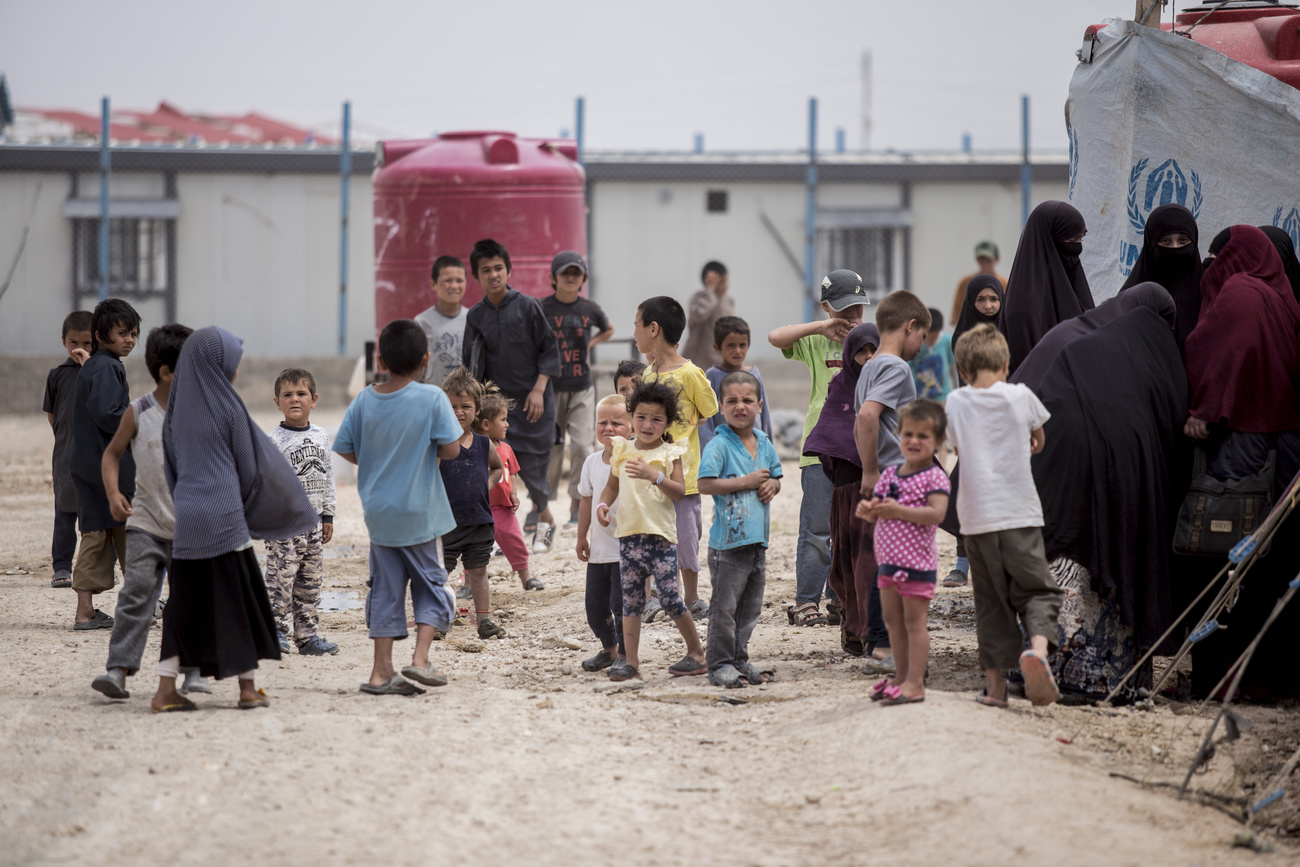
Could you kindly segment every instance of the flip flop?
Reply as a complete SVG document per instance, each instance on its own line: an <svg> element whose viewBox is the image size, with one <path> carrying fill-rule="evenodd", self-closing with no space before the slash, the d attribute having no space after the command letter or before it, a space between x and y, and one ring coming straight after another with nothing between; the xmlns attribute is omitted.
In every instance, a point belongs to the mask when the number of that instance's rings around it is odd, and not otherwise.
<svg viewBox="0 0 1300 867"><path fill-rule="evenodd" d="M920 703L925 701L925 693L910 697L902 695L901 688L895 685L887 686L878 702L882 706L892 706L905 704Z"/></svg>
<svg viewBox="0 0 1300 867"><path fill-rule="evenodd" d="M395 675L382 685L376 686L364 682L360 687L360 691L374 695L394 695L411 696L424 694L424 690L405 680L400 675Z"/></svg>
<svg viewBox="0 0 1300 867"><path fill-rule="evenodd" d="M981 689L975 698L976 702L984 706L1002 709L1009 708L1009 703L1005 696L1001 699L996 698L988 695L986 689Z"/></svg>
<svg viewBox="0 0 1300 867"><path fill-rule="evenodd" d="M257 691L259 698L252 700L240 700L237 705L239 709L248 710L263 707L269 707L270 703L269 697L264 689L259 688Z"/></svg>
<svg viewBox="0 0 1300 867"><path fill-rule="evenodd" d="M448 681L447 677L436 669L431 662L427 666L422 668L411 665L405 666L401 671L402 675L423 684L434 687L447 685Z"/></svg>
<svg viewBox="0 0 1300 867"><path fill-rule="evenodd" d="M1020 669L1024 678L1026 695L1034 706L1045 706L1056 702L1059 698L1060 694L1047 661L1032 651L1025 651L1020 657Z"/></svg>
<svg viewBox="0 0 1300 867"><path fill-rule="evenodd" d="M774 670L759 670L751 663L748 662L736 667L740 675L753 685L758 685L770 682L774 680L775 674Z"/></svg>
<svg viewBox="0 0 1300 867"><path fill-rule="evenodd" d="M878 681L871 689L869 695L870 700L875 701L881 701L885 696L885 692L892 685L888 676Z"/></svg>
<svg viewBox="0 0 1300 867"><path fill-rule="evenodd" d="M75 631L85 631L99 629L111 629L114 621L112 617L95 608L95 613L91 620L85 622L75 623L73 627Z"/></svg>
<svg viewBox="0 0 1300 867"><path fill-rule="evenodd" d="M199 708L194 702L186 698L181 697L179 702L172 703L164 705L160 708L154 709L151 708L153 714L176 712L194 711Z"/></svg>

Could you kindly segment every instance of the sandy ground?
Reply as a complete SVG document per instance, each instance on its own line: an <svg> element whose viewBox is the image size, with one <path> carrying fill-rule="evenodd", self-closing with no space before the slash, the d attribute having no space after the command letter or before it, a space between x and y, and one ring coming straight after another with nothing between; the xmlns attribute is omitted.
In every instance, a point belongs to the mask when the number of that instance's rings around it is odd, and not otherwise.
<svg viewBox="0 0 1300 867"><path fill-rule="evenodd" d="M597 649L583 616L584 569L573 554L574 529L562 528L553 551L534 560L547 591L526 596L494 560L493 604L511 637L479 644L463 626L434 647L434 660L452 682L417 698L375 698L358 693L372 653L360 610L324 612L323 629L343 650L331 658L292 657L265 664L259 681L275 699L270 710L238 711L234 683L219 683L197 713L154 716L149 711L158 628L127 702L110 702L88 686L104 666L110 632L73 633L73 593L49 588L50 434L42 416L0 417L0 521L0 771L0 863L191 864L271 862L369 863L922 864L1246 864L1262 857L1229 844L1241 824L1210 806L1112 776L1115 772L1155 782L1179 781L1210 718L1159 699L1150 709L1073 707L985 709L971 701L979 684L969 590L940 590L933 608L929 699L922 705L885 709L865 699L874 674L839 650L837 629L789 627L784 609L793 594L799 488L796 467L774 506L766 610L752 641L752 656L779 678L768 686L724 693L701 678L670 680L665 668L683 652L672 624L655 623L643 631L644 689L612 692L606 678L581 671L580 661ZM1219 752L1193 786L1246 799L1297 745L1294 709L1249 708L1253 730ZM355 487L343 486L325 583L332 600L355 604L364 589L367 540ZM1264 813L1270 863L1296 863L1299 850L1276 834L1294 827L1294 818ZM941 574L952 564L953 549L945 543ZM97 601L112 612L114 591Z"/></svg>

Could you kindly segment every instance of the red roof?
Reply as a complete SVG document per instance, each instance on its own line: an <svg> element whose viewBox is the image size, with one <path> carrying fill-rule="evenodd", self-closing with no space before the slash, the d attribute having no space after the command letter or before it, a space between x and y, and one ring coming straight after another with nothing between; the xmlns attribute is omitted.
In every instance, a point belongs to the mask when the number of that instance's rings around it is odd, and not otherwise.
<svg viewBox="0 0 1300 867"><path fill-rule="evenodd" d="M187 142L197 139L209 143L258 144L310 143L335 144L333 139L317 136L310 130L252 112L239 116L188 114L163 100L153 112L133 110L113 110L110 122L110 135L112 139L160 142ZM46 119L71 125L77 137L99 138L101 119L97 116L77 111L25 108L21 110L38 115Z"/></svg>

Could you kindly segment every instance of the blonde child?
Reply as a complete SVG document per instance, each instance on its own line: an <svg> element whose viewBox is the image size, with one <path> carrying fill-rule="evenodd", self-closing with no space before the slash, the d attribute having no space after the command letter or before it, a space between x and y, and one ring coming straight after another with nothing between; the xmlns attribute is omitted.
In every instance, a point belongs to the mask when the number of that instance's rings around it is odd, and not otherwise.
<svg viewBox="0 0 1300 867"><path fill-rule="evenodd" d="M593 671L621 667L626 663L621 624L622 606L622 587L619 568L620 548L615 527L592 523L593 496L606 489L609 479L614 437L626 437L630 428L626 399L616 393L601 399L596 407L596 435L602 448L587 457L582 467L578 488L580 499L576 554L579 560L587 563L585 603L588 624L603 646L599 653L581 663L585 671ZM616 513L617 501L609 504Z"/></svg>
<svg viewBox="0 0 1300 867"><path fill-rule="evenodd" d="M544 590L545 584L530 575L529 554L516 513L519 505L519 499L514 487L519 465L512 448L505 440L509 427L508 414L512 402L501 393L490 388L481 400L475 428L477 433L488 437L501 463L501 478L489 491L489 502L493 519L495 541L519 578L524 590ZM467 596L458 591L458 598L472 598L472 591L466 586Z"/></svg>
<svg viewBox="0 0 1300 867"><path fill-rule="evenodd" d="M916 399L903 406L898 413L901 450L904 458L902 466L888 466L881 474L870 500L861 500L856 509L857 518L876 523L874 536L875 554L879 564L877 580L885 623L896 665L895 679L884 678L873 686L870 697L887 705L924 702L924 681L929 649L927 614L937 580L936 530L946 513L950 488L948 476L933 458L947 432L943 405L929 399Z"/></svg>
<svg viewBox="0 0 1300 867"><path fill-rule="evenodd" d="M701 504L697 478L700 456L699 427L718 412L717 396L703 370L677 352L677 344L686 325L685 311L676 300L667 296L656 296L641 303L636 312L634 337L638 350L653 358L652 365L643 372L643 383L665 383L676 393L677 417L668 432L674 441L687 445L685 456L684 495L674 501L682 593L691 615L698 619L707 615L708 605L698 596L699 548L702 532Z"/></svg>
<svg viewBox="0 0 1300 867"><path fill-rule="evenodd" d="M673 676L705 674L704 652L691 615L677 588L677 521L672 504L684 497L686 489L683 461L689 446L674 440L668 429L681 421L674 389L661 383L642 383L627 403L635 439L613 437L609 480L597 505L596 516L602 526L611 526L611 506L617 499L623 622L626 665L609 673L611 680L643 679L639 671L639 640L642 614L646 603L646 578L653 577L662 608L674 622L687 645L687 655L668 669Z"/></svg>

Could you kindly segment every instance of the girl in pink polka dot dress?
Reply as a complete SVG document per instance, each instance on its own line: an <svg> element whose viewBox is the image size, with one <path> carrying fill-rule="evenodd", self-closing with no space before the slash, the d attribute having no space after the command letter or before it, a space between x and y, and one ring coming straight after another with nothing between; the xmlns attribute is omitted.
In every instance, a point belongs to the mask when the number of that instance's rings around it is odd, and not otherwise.
<svg viewBox="0 0 1300 867"><path fill-rule="evenodd" d="M937 576L936 528L946 515L950 486L948 476L933 459L946 434L946 418L942 405L930 399L916 399L899 410L900 443L906 463L885 469L874 489L874 498L858 503L856 515L861 519L875 523L875 552L879 567L877 585L881 592L882 610L896 666L895 678L884 678L873 686L870 697L886 705L923 702L925 695L924 679L929 649L927 619L929 604L934 595Z"/></svg>

